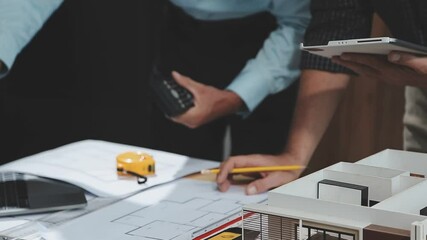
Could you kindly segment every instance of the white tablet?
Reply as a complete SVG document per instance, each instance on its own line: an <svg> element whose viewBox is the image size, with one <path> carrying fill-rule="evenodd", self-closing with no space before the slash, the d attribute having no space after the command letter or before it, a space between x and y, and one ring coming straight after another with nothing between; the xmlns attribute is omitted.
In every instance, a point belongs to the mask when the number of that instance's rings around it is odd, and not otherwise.
<svg viewBox="0 0 427 240"><path fill-rule="evenodd" d="M305 46L301 42L301 50L307 51L314 54L330 58L333 56L338 56L345 52L350 53L380 54L386 55L392 51L399 51L423 55L427 55L427 47L408 42L393 38L387 37L381 37L379 38L351 39L345 40L329 41L327 45Z"/></svg>

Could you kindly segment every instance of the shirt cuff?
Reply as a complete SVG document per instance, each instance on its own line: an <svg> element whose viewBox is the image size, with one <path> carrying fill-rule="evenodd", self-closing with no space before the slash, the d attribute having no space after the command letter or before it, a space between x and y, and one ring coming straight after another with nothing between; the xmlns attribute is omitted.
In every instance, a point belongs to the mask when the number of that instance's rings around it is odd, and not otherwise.
<svg viewBox="0 0 427 240"><path fill-rule="evenodd" d="M294 82L297 78L300 72L296 71L292 73L289 72L288 74L293 76L288 76L283 80L278 80L267 71L262 68L251 68L247 67L241 71L241 72L234 80L226 89L235 92L242 99L246 106L246 112L239 112L240 114L245 115L249 115L268 95L276 93L286 88Z"/></svg>
<svg viewBox="0 0 427 240"><path fill-rule="evenodd" d="M0 79L6 75L8 71L7 69L8 69L4 63L0 60L0 66L1 64L0 71Z"/></svg>
<svg viewBox="0 0 427 240"><path fill-rule="evenodd" d="M248 111L252 112L267 95L269 95L269 89L268 82L260 71L243 70L226 89L235 92L242 99L246 106Z"/></svg>

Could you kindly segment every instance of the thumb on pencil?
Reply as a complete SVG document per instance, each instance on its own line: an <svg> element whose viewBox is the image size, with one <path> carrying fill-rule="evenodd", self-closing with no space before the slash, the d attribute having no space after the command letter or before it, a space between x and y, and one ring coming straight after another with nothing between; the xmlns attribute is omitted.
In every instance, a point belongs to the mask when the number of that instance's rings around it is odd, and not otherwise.
<svg viewBox="0 0 427 240"><path fill-rule="evenodd" d="M277 175L273 173L270 174L264 178L259 179L252 182L246 187L246 191L245 191L247 195L253 195L265 192L269 190L274 187L275 187L277 181L274 180L274 175Z"/></svg>
<svg viewBox="0 0 427 240"><path fill-rule="evenodd" d="M282 185L292 181L298 178L300 171L273 171L275 172L270 172L263 174L263 178L254 181L249 184L246 188L246 194L248 195L252 195L262 193L270 190L274 188Z"/></svg>

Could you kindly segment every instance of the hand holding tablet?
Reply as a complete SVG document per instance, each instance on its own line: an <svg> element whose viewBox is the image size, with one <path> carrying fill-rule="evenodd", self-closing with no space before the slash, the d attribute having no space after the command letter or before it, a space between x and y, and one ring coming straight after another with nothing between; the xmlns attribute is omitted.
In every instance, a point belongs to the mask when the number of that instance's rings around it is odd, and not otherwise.
<svg viewBox="0 0 427 240"><path fill-rule="evenodd" d="M331 58L334 56L339 56L344 53L354 53L373 54L388 55L390 52L395 51L411 53L419 55L427 55L427 47L408 42L393 38L387 37L376 38L354 39L343 40L329 41L327 45L305 46L301 42L301 50L307 51L313 54L325 57Z"/></svg>
<svg viewBox="0 0 427 240"><path fill-rule="evenodd" d="M427 47L407 42L393 38L384 37L380 38L354 39L346 40L330 41L327 45L311 46L300 45L302 50L318 55L332 59L332 62L343 66L351 70L364 78L377 80L400 86L413 86L427 88Z"/></svg>

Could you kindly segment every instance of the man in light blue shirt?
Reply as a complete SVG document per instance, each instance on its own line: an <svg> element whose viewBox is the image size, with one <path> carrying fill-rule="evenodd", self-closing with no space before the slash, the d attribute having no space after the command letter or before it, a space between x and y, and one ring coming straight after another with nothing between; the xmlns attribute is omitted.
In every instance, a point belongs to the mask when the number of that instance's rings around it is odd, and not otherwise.
<svg viewBox="0 0 427 240"><path fill-rule="evenodd" d="M263 45L254 58L250 59L241 71L225 89L213 88L204 84L196 85L188 78L178 74L174 74L178 82L193 90L193 94L196 95L196 106L186 113L172 120L191 127L198 127L218 118L240 111L248 115L269 95L274 94L288 87L299 75L298 65L299 53L298 45L301 39L309 19L309 0L271 0L267 1L247 0L218 0L214 1L208 0L199 1L191 0L171 0L172 3L181 8L194 19L213 22L217 21L239 19L265 11L271 13L276 19L278 26L265 40ZM61 4L62 0L0 0L0 60L4 63L1 72L3 77L12 66L16 56L54 10ZM277 106L279 111L281 106ZM192 77L189 73L188 77Z"/></svg>
<svg viewBox="0 0 427 240"><path fill-rule="evenodd" d="M264 11L270 12L276 19L279 27L265 40L264 45L255 58L248 61L246 65L230 85L227 86L227 89L237 94L251 113L268 95L277 93L292 84L299 77L299 46L309 20L309 1L305 0L271 0L267 1L249 0L197 1L199 0L171 0L171 2L184 9L185 12L197 19L211 21L229 19L236 19ZM196 107L188 112L189 117L184 115L175 120L191 127L197 127L218 116L203 117L198 115L209 115L209 113L204 113L203 110ZM210 104L214 104L211 98L206 97ZM182 78L181 84L186 84L187 81ZM218 115L226 115L227 113Z"/></svg>
<svg viewBox="0 0 427 240"><path fill-rule="evenodd" d="M166 69L174 70L173 76L177 82L189 90L194 96L194 106L183 114L171 119L178 123L194 129L187 129L171 122L163 116L155 113L151 114L154 123L151 129L154 134L150 135L151 147L198 157L218 160L222 158L222 142L226 127L230 126L231 144L231 155L255 153L279 153L285 143L296 95L296 84L292 84L299 77L299 46L309 20L309 0L272 0L268 1L248 0L198 1L194 0L171 0L167 13L165 40L160 59L166 59ZM234 114L245 115L243 120Z"/></svg>

